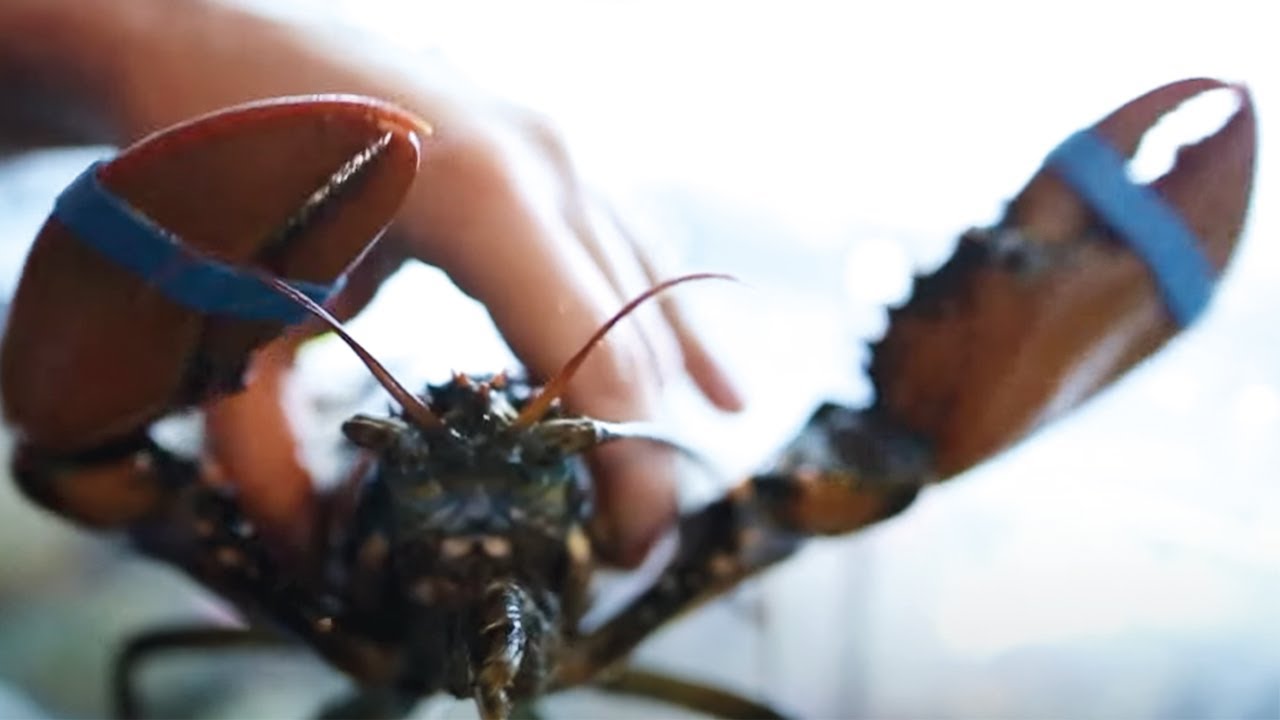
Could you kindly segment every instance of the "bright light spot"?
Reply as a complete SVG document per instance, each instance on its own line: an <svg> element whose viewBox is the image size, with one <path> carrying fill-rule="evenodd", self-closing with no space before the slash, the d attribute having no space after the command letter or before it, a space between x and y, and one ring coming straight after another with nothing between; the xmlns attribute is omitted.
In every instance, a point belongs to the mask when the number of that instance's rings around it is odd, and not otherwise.
<svg viewBox="0 0 1280 720"><path fill-rule="evenodd" d="M912 265L900 243L881 237L873 237L853 243L845 257L843 274L845 290L850 300L856 305L871 303L879 305L898 305L909 296L912 283Z"/></svg>
<svg viewBox="0 0 1280 720"><path fill-rule="evenodd" d="M1195 413L1204 401L1203 394L1204 384L1195 377L1194 368L1169 363L1158 368L1158 372L1152 372L1146 379L1144 387L1147 391L1146 402L1152 407L1173 416L1185 417Z"/></svg>
<svg viewBox="0 0 1280 720"><path fill-rule="evenodd" d="M1135 181L1149 182L1167 173L1173 166L1176 152L1180 147L1192 144L1218 131L1240 106L1234 90L1224 89L1207 92L1193 98L1165 117L1150 130L1141 143L1134 158L1129 164L1130 174Z"/></svg>
<svg viewBox="0 0 1280 720"><path fill-rule="evenodd" d="M1245 429L1258 429L1269 426L1273 426L1280 422L1280 392L1272 384L1256 383L1242 388L1237 395L1234 409L1237 422Z"/></svg>
<svg viewBox="0 0 1280 720"><path fill-rule="evenodd" d="M1205 634L1229 625L1244 599L1230 575L1211 566L1162 560L1160 555L1135 544L1121 533L1109 537L1110 542L1080 540L1094 551L1088 565L1081 564L1081 557L1056 544L1046 543L1031 553L1010 553L992 560L999 571L991 576L1009 579L1006 585L957 581L946 588L948 600L938 610L936 630L951 651L966 657L989 658L1024 647L1040 645L1064 645L1103 638L1117 643L1144 633Z"/></svg>

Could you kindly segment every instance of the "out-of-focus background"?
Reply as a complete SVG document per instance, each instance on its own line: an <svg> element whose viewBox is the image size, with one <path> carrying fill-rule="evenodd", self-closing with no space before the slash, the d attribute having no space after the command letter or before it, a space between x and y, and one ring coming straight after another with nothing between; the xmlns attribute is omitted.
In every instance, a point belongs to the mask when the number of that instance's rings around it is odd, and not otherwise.
<svg viewBox="0 0 1280 720"><path fill-rule="evenodd" d="M749 390L753 407L743 418L723 418L690 401L674 412L687 437L732 472L746 471L788 435L823 394L866 398L858 344L884 321L876 304L902 296L910 270L935 266L961 229L990 221L1057 142L1138 94L1173 79L1201 75L1244 81L1255 93L1262 139L1254 206L1245 240L1208 315L1173 345L1081 411L992 462L924 495L907 514L855 537L815 543L787 566L655 637L638 655L649 664L766 697L809 717L1280 718L1280 493L1276 481L1280 458L1280 268L1272 133L1280 129L1280 90L1264 11L1251 4L901 4L656 2L524 4L284 0L258 3L267 10L380 37L371 46L408 64L439 52L479 83L553 117L587 172L644 212L674 266L732 271L749 287L690 288L685 301ZM176 577L27 508L0 482L0 717L102 715L109 653L128 631L214 607ZM399 278L353 330L414 380L457 369L485 370L510 362L486 319L430 270ZM304 659L237 656L234 662L178 658L148 675L173 712L296 717L342 686L342 680ZM10 293L23 253L56 193L99 150L24 158L0 167L0 292ZM321 347L307 357L302 393L329 416L359 396L360 372L337 347ZM1210 97L1160 129L1135 171L1157 173L1176 143L1209 132L1229 109ZM578 692L548 705L557 717L651 716L653 709ZM469 707L444 703L423 710L467 717Z"/></svg>

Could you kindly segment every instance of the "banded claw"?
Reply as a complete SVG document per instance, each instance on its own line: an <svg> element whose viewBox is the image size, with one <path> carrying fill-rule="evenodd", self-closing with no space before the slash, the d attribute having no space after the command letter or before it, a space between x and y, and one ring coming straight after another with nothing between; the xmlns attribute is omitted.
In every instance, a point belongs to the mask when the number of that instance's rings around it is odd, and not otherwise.
<svg viewBox="0 0 1280 720"><path fill-rule="evenodd" d="M953 257L936 272L918 280L908 304L892 312L886 337L873 348L869 372L877 393L876 403L866 410L824 405L755 484L754 492L783 498L776 522L790 531L813 534L842 534L894 515L909 505L923 485L953 477L1003 450L1037 428L1073 408L1160 347L1181 329L1155 282L1152 269L1104 221L1051 164L1038 172L1009 206L1005 217L994 227L967 233ZM1188 241L1201 247L1211 273L1220 274L1238 240L1250 197L1256 144L1252 102L1244 88L1235 88L1240 107L1220 131L1181 151L1172 170L1150 186L1195 236ZM1201 92L1232 87L1220 82L1201 79L1170 83L1127 104L1091 128L1122 156L1131 158L1143 136L1159 118Z"/></svg>
<svg viewBox="0 0 1280 720"><path fill-rule="evenodd" d="M1009 206L1005 217L995 228L968 234L955 255L940 271L918 282L912 301L892 314L889 332L874 350L870 373L879 394L872 415L906 436L920 438L929 449L935 480L950 477L985 459L1083 401L1165 343L1180 330L1158 294L1149 268L1109 229L1052 167L1040 170ZM1132 157L1142 137L1159 119L1193 96L1215 89L1233 89L1240 107L1220 131L1179 151L1174 167L1150 186L1194 233L1213 270L1220 274L1239 239L1250 197L1256 152L1256 124L1251 99L1246 89L1209 79L1192 79L1165 85L1129 103L1097 123L1093 130L1126 157Z"/></svg>
<svg viewBox="0 0 1280 720"><path fill-rule="evenodd" d="M363 98L320 96L260 102L217 112L145 138L99 169L98 183L195 250L232 265L253 265L290 278L328 284L348 272L393 217L416 174L420 137L429 131L419 119L392 106ZM164 413L238 388L249 353L284 330L281 324L205 314L176 303L138 275L101 255L55 217L46 222L31 252L13 303L0 358L5 414L27 444L52 452L80 452L134 433ZM324 202L307 203L351 158L380 143L376 158Z"/></svg>

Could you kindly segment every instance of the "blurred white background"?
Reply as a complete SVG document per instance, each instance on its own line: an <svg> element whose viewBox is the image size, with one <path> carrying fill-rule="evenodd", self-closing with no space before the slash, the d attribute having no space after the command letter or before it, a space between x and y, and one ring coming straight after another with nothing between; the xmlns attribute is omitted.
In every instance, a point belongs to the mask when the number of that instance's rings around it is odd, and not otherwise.
<svg viewBox="0 0 1280 720"><path fill-rule="evenodd" d="M1277 528L1280 408L1280 252L1273 187L1279 163L1269 141L1280 125L1280 82L1273 71L1275 39L1262 4L558 2L544 3L296 0L258 3L271 11L380 37L351 44L354 52L373 47L411 68L415 58L440 52L480 84L553 117L589 175L651 212L672 257L686 268L736 272L749 288L697 288L687 301L752 394L747 417L724 419L690 403L678 418L692 438L734 471L745 470L781 441L823 393L864 395L856 338L877 324L871 306L902 291L909 266L933 266L961 229L990 221L1057 142L1142 92L1171 80L1203 74L1248 83L1261 121L1259 170L1248 234L1208 315L1168 349L1075 415L967 476L925 494L907 514L855 538L819 543L739 596L663 633L641 652L641 659L773 698L809 717L1280 718L1280 532ZM372 347L396 359L434 352L420 372L491 367L506 357L475 307L450 322L422 311L454 296L425 273L391 288L356 328ZM23 207L33 233L55 192L78 168L26 168L0 185L0 206ZM1167 163L1172 144L1204 133L1215 106L1168 127L1143 163ZM24 685L31 657L0 647L0 671ZM595 715L600 709L566 700L561 715ZM405 341L404 322L423 327L421 343ZM440 336L459 343L441 357ZM334 373L324 354L308 362Z"/></svg>

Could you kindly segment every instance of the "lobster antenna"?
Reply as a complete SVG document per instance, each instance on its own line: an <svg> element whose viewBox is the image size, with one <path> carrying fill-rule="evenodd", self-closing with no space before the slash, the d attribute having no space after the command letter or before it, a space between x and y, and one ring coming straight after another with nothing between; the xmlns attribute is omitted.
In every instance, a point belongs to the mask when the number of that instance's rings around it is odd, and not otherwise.
<svg viewBox="0 0 1280 720"><path fill-rule="evenodd" d="M349 346L366 366L374 377L403 409L406 416L422 429L442 427L443 423L422 400L409 391L375 358L347 332L338 319L322 306L280 278L263 275L262 280L272 288L305 309L320 320Z"/></svg>
<svg viewBox="0 0 1280 720"><path fill-rule="evenodd" d="M558 372L543 387L540 393L527 403L512 423L514 429L528 428L542 419L555 401L564 393L573 377L590 354L612 328L646 301L675 286L687 282L714 279L735 280L734 276L718 273L695 273L667 280L653 287L631 300L593 334L576 354L570 358Z"/></svg>

